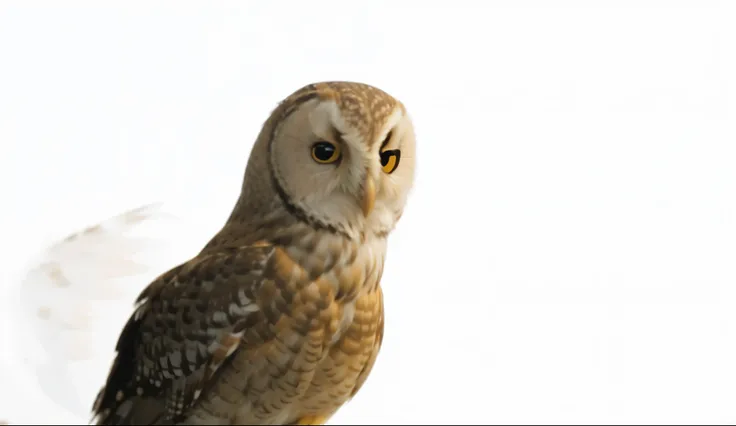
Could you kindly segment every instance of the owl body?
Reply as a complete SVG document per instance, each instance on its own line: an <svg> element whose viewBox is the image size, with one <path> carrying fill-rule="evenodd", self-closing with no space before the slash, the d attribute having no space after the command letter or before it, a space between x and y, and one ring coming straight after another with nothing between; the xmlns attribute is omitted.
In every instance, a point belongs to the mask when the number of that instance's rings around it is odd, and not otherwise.
<svg viewBox="0 0 736 426"><path fill-rule="evenodd" d="M414 131L402 104L377 88L357 83L321 83L306 86L282 101L267 120L251 152L239 198L225 225L195 257L161 275L139 295L137 308L121 332L113 365L93 408L97 424L323 424L360 389L373 368L382 343L384 323L381 282L389 234L400 217L413 179Z"/></svg>
<svg viewBox="0 0 736 426"><path fill-rule="evenodd" d="M244 331L243 341L266 341L261 345L235 353L230 364L222 367L219 380L202 400L198 408L185 422L189 424L291 424L305 418L318 418L325 421L356 393L370 372L380 349L383 334L383 307L380 283L386 240L372 239L360 245L344 244L339 236L330 235L318 238L321 245L335 244L334 259L326 259L319 255L325 247L315 247L308 237L304 245L274 246L266 266L281 278L282 288L262 287L256 297L263 306L257 325ZM249 372L247 383L238 379L244 371Z"/></svg>

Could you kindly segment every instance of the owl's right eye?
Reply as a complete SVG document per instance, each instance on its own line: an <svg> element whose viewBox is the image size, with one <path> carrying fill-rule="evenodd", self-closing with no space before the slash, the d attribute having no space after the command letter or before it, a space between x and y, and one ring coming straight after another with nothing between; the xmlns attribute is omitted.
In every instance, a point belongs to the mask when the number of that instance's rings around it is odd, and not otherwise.
<svg viewBox="0 0 736 426"><path fill-rule="evenodd" d="M340 159L341 152L339 146L329 142L324 141L320 141L313 144L311 151L311 155L313 159L317 162L321 164L329 164L334 162Z"/></svg>

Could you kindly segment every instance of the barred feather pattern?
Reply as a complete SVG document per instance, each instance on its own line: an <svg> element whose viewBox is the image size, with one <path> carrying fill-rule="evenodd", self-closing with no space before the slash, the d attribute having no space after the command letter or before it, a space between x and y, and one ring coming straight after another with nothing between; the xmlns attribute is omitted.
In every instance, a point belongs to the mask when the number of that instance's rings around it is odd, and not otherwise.
<svg viewBox="0 0 736 426"><path fill-rule="evenodd" d="M290 230L288 240L278 239L246 243L214 240L198 256L160 276L140 295L137 308L121 334L116 348L117 354L106 384L93 406L96 424L279 424L304 423L304 419L315 418L322 424L358 391L372 368L381 345L383 332L383 303L380 283L386 246L385 238L369 237L361 244L329 231L316 232L303 223Z"/></svg>
<svg viewBox="0 0 736 426"><path fill-rule="evenodd" d="M97 424L323 424L362 387L376 361L383 337L383 301L380 285L386 250L386 239L400 217L413 182L415 142L413 126L402 104L380 89L357 82L328 82L305 85L281 102L270 115L251 150L240 196L226 223L197 256L160 276L140 295L139 304L119 338L116 357L105 386L93 407ZM330 164L308 160L306 147L319 141L341 147L342 156ZM382 160L385 153L393 153L396 167L401 153L401 167L387 170Z"/></svg>

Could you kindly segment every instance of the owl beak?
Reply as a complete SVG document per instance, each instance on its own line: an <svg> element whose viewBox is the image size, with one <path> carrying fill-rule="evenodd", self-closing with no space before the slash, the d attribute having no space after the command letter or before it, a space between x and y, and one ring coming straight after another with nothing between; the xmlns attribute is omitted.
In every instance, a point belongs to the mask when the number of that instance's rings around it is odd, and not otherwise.
<svg viewBox="0 0 736 426"><path fill-rule="evenodd" d="M372 177L368 176L365 181L363 187L364 187L364 191L361 205L363 213L365 217L369 216L373 209L375 204L376 190L374 181Z"/></svg>

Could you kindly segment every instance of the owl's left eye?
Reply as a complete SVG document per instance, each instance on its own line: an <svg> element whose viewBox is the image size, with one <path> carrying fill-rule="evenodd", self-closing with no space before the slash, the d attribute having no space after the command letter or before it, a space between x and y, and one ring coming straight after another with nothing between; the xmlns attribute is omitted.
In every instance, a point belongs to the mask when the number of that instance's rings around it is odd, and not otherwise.
<svg viewBox="0 0 736 426"><path fill-rule="evenodd" d="M399 164L401 155L401 151L398 149L390 150L384 151L380 153L380 157L382 168L385 173L390 174L395 171Z"/></svg>
<svg viewBox="0 0 736 426"><path fill-rule="evenodd" d="M328 164L333 163L340 159L341 152L339 146L325 141L320 141L315 143L312 147L311 152L312 158L317 162L321 164Z"/></svg>

